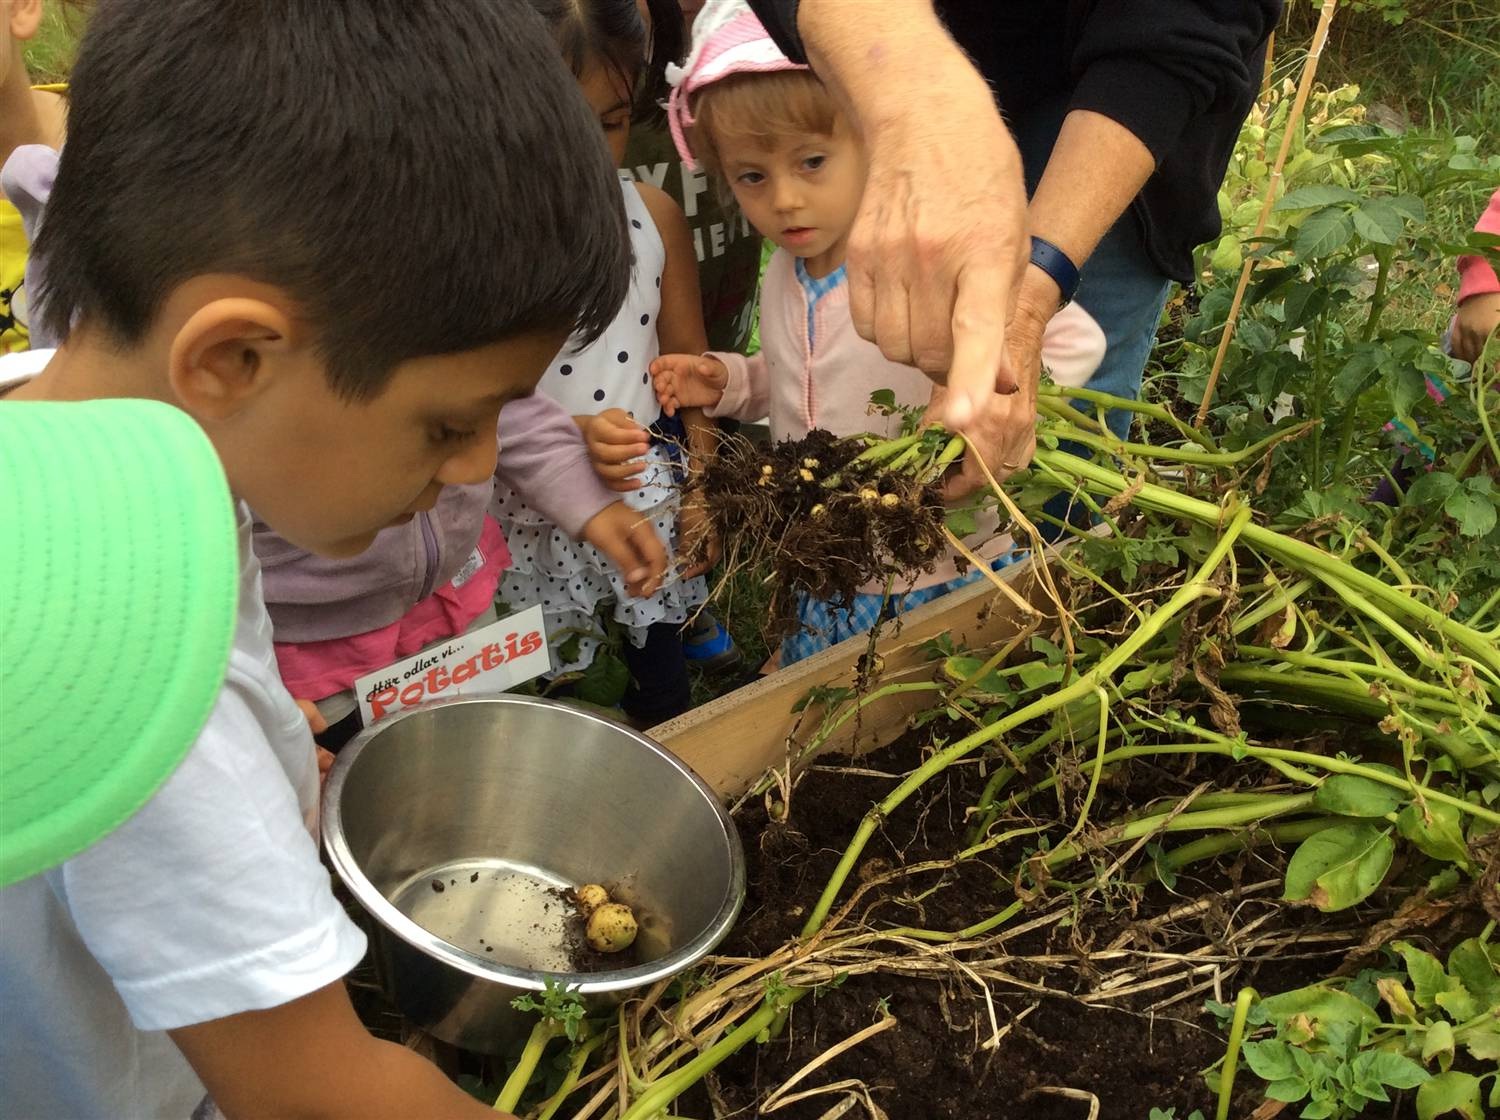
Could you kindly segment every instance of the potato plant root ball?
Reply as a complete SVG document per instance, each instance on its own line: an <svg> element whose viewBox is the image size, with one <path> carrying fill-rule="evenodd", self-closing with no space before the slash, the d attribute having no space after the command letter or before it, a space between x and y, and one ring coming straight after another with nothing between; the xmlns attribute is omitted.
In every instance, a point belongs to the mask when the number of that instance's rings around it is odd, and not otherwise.
<svg viewBox="0 0 1500 1120"><path fill-rule="evenodd" d="M891 579L895 588L932 569L946 549L943 531L946 512L937 480L860 458L868 446L862 437L843 440L819 429L802 439L764 447L738 435L726 438L715 461L704 473L701 491L685 500L707 501L715 528L726 546L727 569L770 570L776 591L773 622L782 622L795 608L792 592L803 592L816 599L847 603L867 585Z"/></svg>

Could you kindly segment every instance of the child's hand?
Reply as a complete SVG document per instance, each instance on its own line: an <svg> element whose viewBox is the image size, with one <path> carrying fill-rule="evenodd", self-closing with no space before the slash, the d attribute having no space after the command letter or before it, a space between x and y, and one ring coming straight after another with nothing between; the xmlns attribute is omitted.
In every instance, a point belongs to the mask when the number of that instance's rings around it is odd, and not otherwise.
<svg viewBox="0 0 1500 1120"><path fill-rule="evenodd" d="M328 729L328 723L313 701L298 698L295 703L307 719L310 731L315 735L320 734ZM315 744L316 755L320 781L320 787L324 784L335 760L334 754L321 746Z"/></svg>
<svg viewBox="0 0 1500 1120"><path fill-rule="evenodd" d="M701 492L694 491L685 495L678 516L679 539L682 551L690 560L681 573L682 579L690 579L709 572L719 560L722 550L704 497Z"/></svg>
<svg viewBox="0 0 1500 1120"><path fill-rule="evenodd" d="M1477 361L1490 337L1500 328L1500 293L1488 293L1469 297L1459 306L1451 340L1453 355L1461 360L1472 363Z"/></svg>
<svg viewBox="0 0 1500 1120"><path fill-rule="evenodd" d="M320 734L328 729L327 720L318 709L314 701L302 699L298 699L294 701L307 720L311 731L314 735Z"/></svg>
<svg viewBox="0 0 1500 1120"><path fill-rule="evenodd" d="M713 407L719 404L728 380L728 370L724 363L712 357L681 354L669 354L658 357L650 366L655 391L660 405L668 417L675 416L680 408Z"/></svg>
<svg viewBox="0 0 1500 1120"><path fill-rule="evenodd" d="M624 577L630 597L643 598L655 593L665 577L667 565L667 552L650 521L620 501L616 501L595 515L584 527L582 537L605 555Z"/></svg>
<svg viewBox="0 0 1500 1120"><path fill-rule="evenodd" d="M636 477L647 468L643 458L650 446L648 432L622 409L613 408L596 415L575 417L580 427L596 472L611 490L624 493L638 489L643 483Z"/></svg>

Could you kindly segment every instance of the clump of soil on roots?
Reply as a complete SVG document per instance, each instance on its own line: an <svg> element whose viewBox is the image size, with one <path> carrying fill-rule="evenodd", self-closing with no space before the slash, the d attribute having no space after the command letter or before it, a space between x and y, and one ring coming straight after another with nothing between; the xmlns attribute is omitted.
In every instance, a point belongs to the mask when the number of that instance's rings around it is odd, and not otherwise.
<svg viewBox="0 0 1500 1120"><path fill-rule="evenodd" d="M899 472L886 471L857 459L861 445L816 429L803 439L764 446L739 436L726 437L714 462L704 473L702 491L725 549L725 570L766 566L773 574L782 612L791 609L790 591L800 591L818 599L846 603L866 585L891 579L896 592L923 572L930 572L945 550L943 505L939 485Z"/></svg>

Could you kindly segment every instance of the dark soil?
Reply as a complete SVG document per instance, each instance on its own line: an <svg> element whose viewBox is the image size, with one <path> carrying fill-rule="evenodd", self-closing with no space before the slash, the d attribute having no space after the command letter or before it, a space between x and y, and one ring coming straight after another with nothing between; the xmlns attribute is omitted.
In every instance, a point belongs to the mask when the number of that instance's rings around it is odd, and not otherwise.
<svg viewBox="0 0 1500 1120"><path fill-rule="evenodd" d="M954 974L923 978L883 970L854 976L795 1005L785 1033L763 1046L751 1046L720 1067L711 1083L718 1111L701 1088L678 1107L683 1116L752 1115L767 1095L812 1059L889 1012L898 1024L835 1058L798 1084L799 1090L849 1079L863 1084L891 1120L966 1119L1083 1120L1091 1102L1042 1090L1062 1087L1097 1095L1103 1118L1145 1119L1151 1108L1175 1108L1181 1120L1196 1108L1212 1116L1214 1103L1200 1073L1224 1055L1225 1033L1203 1006L1213 991L1188 994L1170 1006L1147 1010L1183 990L1169 986L1093 1007L1067 995L1042 996L993 981L990 986L999 1024L1014 1023L994 1050L982 1049L991 1032L978 988ZM1007 942L1007 971L1017 979L1083 997L1095 989L1105 970L1090 964L1088 953L1135 929L1139 946L1182 952L1208 943L1222 949L1228 915L1274 911L1269 928L1312 931L1335 923L1307 910L1282 908L1271 891L1241 897L1242 884L1269 879L1275 871L1259 857L1245 857L1194 882L1183 876L1172 893L1157 885L1094 901L1070 923L1056 923ZM792 795L789 823L770 823L758 803L739 814L749 864L747 901L741 920L720 952L727 956L762 956L798 935L810 907L864 814L895 782L838 767L809 771ZM928 891L937 876L875 888L865 922L958 930L998 910L1015 896L996 876L1025 858L1019 847L944 873L944 889ZM866 850L856 874L866 881L901 864L948 858L964 846L964 809L976 801L985 779L978 764L952 768L952 780L912 799L888 819ZM1269 959L1248 959L1222 984L1225 1003L1246 983L1266 993L1294 988L1335 971L1349 944L1282 945ZM1100 790L1099 821L1203 777L1142 769L1121 787ZM913 769L934 732L930 727L858 762L858 770L898 774ZM783 1120L817 1120L842 1099L836 1091L776 1110ZM1247 1116L1263 1099L1254 1076L1241 1070L1233 1116ZM1147 927L1152 918L1203 896L1210 904L1199 914L1164 929ZM1045 969L1024 959L1042 954L1075 954L1077 967ZM1056 895L1036 901L1013 925L1057 907ZM1368 913L1333 916L1344 929L1370 922ZM1040 815L1057 812L1053 804L1035 806Z"/></svg>

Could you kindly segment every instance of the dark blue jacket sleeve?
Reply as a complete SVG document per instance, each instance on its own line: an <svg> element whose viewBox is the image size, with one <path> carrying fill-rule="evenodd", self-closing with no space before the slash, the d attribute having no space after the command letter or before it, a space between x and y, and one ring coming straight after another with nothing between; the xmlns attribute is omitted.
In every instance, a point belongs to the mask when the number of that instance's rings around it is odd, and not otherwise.
<svg viewBox="0 0 1500 1120"><path fill-rule="evenodd" d="M1262 53L1257 50L1275 26L1282 0L1108 0L1090 5L1075 32L1071 62L1075 83L1069 108L1095 111L1125 126L1151 151L1158 164L1174 149L1193 120L1247 103L1259 85Z"/></svg>

